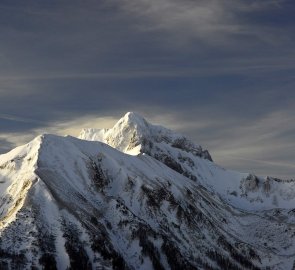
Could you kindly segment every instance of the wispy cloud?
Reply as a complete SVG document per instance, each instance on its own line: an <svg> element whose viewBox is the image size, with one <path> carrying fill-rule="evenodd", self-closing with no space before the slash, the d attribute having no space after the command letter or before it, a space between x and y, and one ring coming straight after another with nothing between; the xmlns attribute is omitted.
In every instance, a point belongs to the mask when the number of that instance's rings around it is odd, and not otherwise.
<svg viewBox="0 0 295 270"><path fill-rule="evenodd" d="M251 21L243 20L243 17L255 11L260 12L267 10L280 8L284 1L260 1L254 0L250 1L236 0L213 0L205 1L201 0L197 1L185 0L186 1L168 0L125 0L120 2L119 6L123 7L125 11L138 17L143 23L138 25L141 29L146 31L151 30L155 31L160 30L164 30L183 38L185 42L188 39L198 39L206 44L219 45L227 41L232 35L247 35L257 39L266 41L271 39L275 40L275 36L265 31L267 28L258 24L253 24Z"/></svg>
<svg viewBox="0 0 295 270"><path fill-rule="evenodd" d="M54 134L63 136L68 135L74 136L78 136L80 131L84 128L109 128L113 126L118 119L111 117L99 117L95 115L84 115L86 116L77 117L73 119L63 120L59 121L55 121L43 123L42 127L36 127L26 131L21 132L4 132L0 134L0 151L7 151L14 147L25 144L32 140L35 137L41 134ZM5 115L0 115L0 119L2 118L13 121L29 123L34 123L41 124L37 120ZM2 142L2 148L1 145L1 140Z"/></svg>
<svg viewBox="0 0 295 270"><path fill-rule="evenodd" d="M0 113L0 121L1 119L10 121L26 123L30 123L39 125L43 125L45 124L44 122L29 118L26 118L18 116L7 114Z"/></svg>
<svg viewBox="0 0 295 270"><path fill-rule="evenodd" d="M206 126L200 126L199 130L197 124L193 135L204 143L210 149L214 159L217 163L236 170L252 171L258 174L265 175L270 175L280 177L295 178L295 158L293 152L295 148L294 134L295 130L295 120L292 111L292 106L288 109L275 111L263 115L242 120L241 118L233 118L229 115L225 118L217 118L212 123L210 119L203 119L204 122L208 121Z"/></svg>
<svg viewBox="0 0 295 270"><path fill-rule="evenodd" d="M267 165L268 166L273 166L286 167L287 169L291 169L293 172L295 169L295 164L276 161L271 161L256 159L246 158L238 156L225 155L227 156L226 157L228 159L236 160L237 159L242 161L249 162L259 163L263 166ZM222 155L217 155L219 159L220 158L223 158L226 156ZM249 168L249 170L254 170L250 168Z"/></svg>
<svg viewBox="0 0 295 270"><path fill-rule="evenodd" d="M126 68L125 70L113 70L98 72L69 72L65 71L56 73L48 72L49 73L19 74L15 74L0 76L1 85L4 84L12 86L11 82L16 83L26 81L39 81L74 80L97 79L126 79L149 78L178 78L211 76L228 75L245 75L249 77L254 76L263 76L267 73L287 71L293 71L295 68L295 63L293 59L295 56L295 52L293 53L289 53L288 56L273 56L272 58L260 57L252 57L237 59L212 59L207 61L201 66L195 67L175 66L161 67L161 66L152 68L143 66L131 69ZM0 89L0 94L7 92L5 87ZM35 91L32 87L29 91ZM23 92L18 94L24 94Z"/></svg>

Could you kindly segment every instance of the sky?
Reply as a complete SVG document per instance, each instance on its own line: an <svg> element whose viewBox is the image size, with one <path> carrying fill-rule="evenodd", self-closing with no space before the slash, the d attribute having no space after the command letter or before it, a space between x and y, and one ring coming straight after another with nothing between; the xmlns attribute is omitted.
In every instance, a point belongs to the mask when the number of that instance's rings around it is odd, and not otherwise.
<svg viewBox="0 0 295 270"><path fill-rule="evenodd" d="M87 127L110 127L128 111L136 111L153 123L160 124L182 133L209 150L215 162L227 168L247 172L284 178L295 178L295 45L295 2L291 0L87 0L28 0L24 1L0 0L0 153L4 153L18 145L25 144L40 133L48 133L78 135L80 129Z"/></svg>

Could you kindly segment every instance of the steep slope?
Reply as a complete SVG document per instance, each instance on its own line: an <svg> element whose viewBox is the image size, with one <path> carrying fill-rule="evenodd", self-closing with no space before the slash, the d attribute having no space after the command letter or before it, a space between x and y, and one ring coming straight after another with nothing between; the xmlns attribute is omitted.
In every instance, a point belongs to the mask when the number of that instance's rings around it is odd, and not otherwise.
<svg viewBox="0 0 295 270"><path fill-rule="evenodd" d="M178 154L191 158L194 163L191 171L197 178L193 179L169 166L161 159L154 158L157 148L153 149L151 156L140 151L138 155L125 154L101 142L81 140L71 137L62 137L51 135L40 136L28 144L0 157L1 222L0 231L0 269L174 269L268 269L292 269L294 261L295 247L295 226L294 211L288 208L275 208L265 202L252 202L246 198L232 195L237 200L227 199L214 182L219 180L223 183L228 183L223 178L231 177L230 181L244 181L247 188L256 188L255 194L263 194L259 191L261 180L248 175L227 171L219 167L202 155L203 150L183 150L173 146L172 139L180 137L167 130L170 135L169 139L157 142L160 150L168 154L184 168L187 163L178 159ZM284 185L293 183L280 183L273 179L277 189L282 190ZM117 143L126 149L128 138ZM209 181L211 186L202 185L202 181ZM242 207L236 205L241 202L250 204ZM154 143L155 138L151 135L148 139ZM131 131L133 125L129 122Z"/></svg>
<svg viewBox="0 0 295 270"><path fill-rule="evenodd" d="M118 122L113 128L108 130L88 129L83 129L78 137L84 140L104 142L120 151L133 155L146 154L160 161L170 168L198 183L205 187L212 192L216 193L230 204L236 207L247 210L266 210L278 207L292 209L295 204L295 181L284 181L270 177L260 177L247 173L242 173L226 170L212 162L211 156L207 150L203 150L201 146L194 143L184 136L160 126L156 126L149 123L139 115L135 113L129 112L122 118Z"/></svg>
<svg viewBox="0 0 295 270"><path fill-rule="evenodd" d="M36 181L36 177L34 173L38 156L38 150L40 146L41 138L42 137L38 137L28 144L24 146L19 147L11 151L10 153L0 156L0 227L5 227L9 222L15 218L15 215L22 206L24 202L25 196L27 192L30 188L32 184Z"/></svg>

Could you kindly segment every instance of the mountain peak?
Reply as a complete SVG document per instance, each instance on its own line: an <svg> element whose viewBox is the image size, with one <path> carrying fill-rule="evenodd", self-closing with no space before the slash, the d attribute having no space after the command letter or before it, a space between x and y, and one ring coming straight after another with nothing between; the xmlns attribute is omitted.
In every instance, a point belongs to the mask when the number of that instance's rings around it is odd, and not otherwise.
<svg viewBox="0 0 295 270"><path fill-rule="evenodd" d="M115 124L113 128L106 130L84 129L78 138L93 141L101 141L113 147L122 152L133 155L146 154L162 162L169 167L178 172L186 175L190 177L191 173L187 170L183 164L184 160L189 160L192 156L196 156L211 161L213 160L207 150L203 150L201 146L194 143L185 136L161 126L152 124L147 121L139 114L132 112L128 112ZM174 158L170 158L172 154Z"/></svg>
<svg viewBox="0 0 295 270"><path fill-rule="evenodd" d="M146 122L145 118L143 117L139 114L135 112L127 112L122 119L126 120L127 122L140 123Z"/></svg>
<svg viewBox="0 0 295 270"><path fill-rule="evenodd" d="M138 134L141 133L150 133L150 129L152 128L150 123L148 123L146 119L137 113L133 112L128 112L118 121L112 129L114 133L114 131L123 131L124 129L128 129L136 130Z"/></svg>

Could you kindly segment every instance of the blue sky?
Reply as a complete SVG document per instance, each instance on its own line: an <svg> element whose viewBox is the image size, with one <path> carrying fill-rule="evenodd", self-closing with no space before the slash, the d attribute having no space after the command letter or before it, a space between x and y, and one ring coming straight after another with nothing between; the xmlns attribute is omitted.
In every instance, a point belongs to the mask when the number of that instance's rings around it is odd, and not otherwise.
<svg viewBox="0 0 295 270"><path fill-rule="evenodd" d="M87 126L97 127L110 126L127 111L137 111L153 122L162 124L188 135L196 142L209 149L216 162L228 168L295 179L295 117L294 110L295 100L294 81L295 57L295 35L295 1L281 0L140 0L34 1L0 1L0 152L5 152L17 145L27 142L39 133L47 132L76 135L81 128Z"/></svg>

